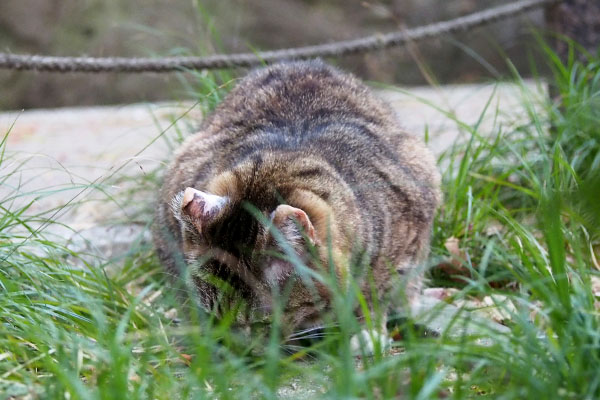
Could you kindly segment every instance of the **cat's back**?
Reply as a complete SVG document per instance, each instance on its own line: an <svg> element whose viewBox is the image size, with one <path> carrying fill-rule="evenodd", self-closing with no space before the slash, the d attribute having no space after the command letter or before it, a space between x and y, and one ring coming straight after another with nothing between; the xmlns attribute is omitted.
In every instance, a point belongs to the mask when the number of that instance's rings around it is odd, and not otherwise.
<svg viewBox="0 0 600 400"><path fill-rule="evenodd" d="M353 76L319 61L283 63L256 70L243 78L203 123L200 131L186 140L176 154L166 175L160 197L155 230L155 239L160 258L169 270L174 270L172 253L184 245L179 224L171 212L172 200L188 187L249 203L268 216L280 204L288 204L304 211L313 222L318 233L332 232L332 241L341 254L351 253L356 242L370 256L376 287L384 291L394 278L389 269L390 262L399 271L418 264L426 254L434 212L440 200L439 177L433 157L421 140L405 132L393 111L366 86ZM230 225L243 230L245 236L256 224L245 221Z"/></svg>
<svg viewBox="0 0 600 400"><path fill-rule="evenodd" d="M389 208L390 199L399 197L403 204L422 202L427 213L439 202L439 177L433 157L421 140L405 132L393 111L365 85L352 75L341 71L319 60L281 63L255 70L242 79L203 123L199 132L186 140L177 153L166 180L168 197L186 185L198 185L208 178L253 158L267 158L273 154L291 154L293 158L311 158L334 169L338 177L352 187L358 197L366 196L373 199L371 207ZM376 190L383 191L379 197L371 196Z"/></svg>
<svg viewBox="0 0 600 400"><path fill-rule="evenodd" d="M228 137L240 140L245 136L268 132L277 132L279 136L292 136L305 139L301 144L308 147L314 139L333 133L330 127L343 124L368 127L369 125L388 126L392 119L390 109L371 94L368 88L350 74L344 73L320 61L282 63L256 70L247 76L240 82L206 122L205 127L213 133L226 132Z"/></svg>
<svg viewBox="0 0 600 400"><path fill-rule="evenodd" d="M182 152L195 155L207 149L215 156L228 155L221 161L225 164L233 163L258 151L299 151L327 158L340 169L360 173L358 169L374 160L379 160L387 164L402 165L411 164L410 153L428 156L428 151L420 141L404 132L391 108L355 77L318 61L285 62L253 71L239 82L224 100L204 122L200 133L189 138L182 148ZM422 165L432 165L431 160L427 159Z"/></svg>

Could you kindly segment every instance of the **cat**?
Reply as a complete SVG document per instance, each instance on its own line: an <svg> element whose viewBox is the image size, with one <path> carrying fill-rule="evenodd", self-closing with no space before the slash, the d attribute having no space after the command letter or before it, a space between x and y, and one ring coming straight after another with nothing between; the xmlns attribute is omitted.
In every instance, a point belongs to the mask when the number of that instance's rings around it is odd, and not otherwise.
<svg viewBox="0 0 600 400"><path fill-rule="evenodd" d="M421 290L423 279L422 263L427 256L434 214L441 200L439 175L432 155L421 140L403 131L393 111L356 78L319 60L281 63L255 70L242 79L215 110L202 122L201 130L184 141L166 172L158 203L153 231L158 256L170 275L189 277L202 307L216 314L226 312L236 298L243 300L249 311L239 319L249 324L272 312L274 294L287 291L281 324L288 333L320 325L324 313L331 308L331 292L327 285L310 275L311 271L327 274L332 263L336 280L342 285L351 276L356 278L369 305L382 301L400 284L409 300Z"/></svg>

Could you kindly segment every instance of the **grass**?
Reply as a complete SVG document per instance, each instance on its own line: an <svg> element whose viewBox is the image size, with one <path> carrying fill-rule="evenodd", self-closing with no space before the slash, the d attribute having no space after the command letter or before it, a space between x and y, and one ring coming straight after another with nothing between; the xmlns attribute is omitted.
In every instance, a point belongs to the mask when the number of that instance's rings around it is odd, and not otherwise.
<svg viewBox="0 0 600 400"><path fill-rule="evenodd" d="M437 335L425 335L417 322L399 318L393 355L354 359L349 340L361 325L352 315L352 307L364 300L356 291L332 288L335 294L335 311L330 317L330 327L313 335L321 338L300 348L282 342L275 322L263 336L247 338L232 329L232 316L217 320L175 296L149 244L140 238L125 255L115 259L76 253L40 227L48 223L48 214L31 214L28 204L16 205L13 192L3 189L0 205L0 398L140 399L187 398L435 398L597 398L600 394L600 325L598 298L591 285L600 282L598 260L600 255L599 162L600 60L562 63L546 49L560 102L539 98L523 85L523 101L528 117L515 124L494 125L491 132L483 132L481 123L466 124L444 110L469 139L443 153L445 202L436 219L430 260L432 284L459 288L449 301L460 308ZM505 315L506 332L482 323L477 330L463 329L473 318L464 300L490 298ZM230 75L199 77L202 105L214 108ZM0 146L0 181L4 187L15 169L6 148L6 135ZM157 187L156 174L150 172L140 186ZM484 115L492 118L499 114L490 101ZM454 239L459 252L448 246L448 238ZM137 216L150 223L150 213ZM501 304L499 294L509 301Z"/></svg>

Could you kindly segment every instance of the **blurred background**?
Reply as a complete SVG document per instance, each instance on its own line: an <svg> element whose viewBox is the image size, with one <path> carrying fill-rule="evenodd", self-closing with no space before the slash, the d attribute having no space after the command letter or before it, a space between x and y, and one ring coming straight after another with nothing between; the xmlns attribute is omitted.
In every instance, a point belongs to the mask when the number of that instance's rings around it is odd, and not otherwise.
<svg viewBox="0 0 600 400"><path fill-rule="evenodd" d="M386 32L452 18L504 3L498 0L226 0L0 0L0 51L51 55L132 56L202 55L220 52L240 52L291 47L354 38L379 32ZM418 45L340 58L335 63L365 79L400 85L420 85L434 82L449 83L484 81L510 75L507 58L526 76L530 70L530 45L533 41L532 28L543 26L543 10L528 13L528 18L513 18L459 35L423 42ZM0 109L6 110L153 101L186 98L179 74L60 74L29 72L12 72L0 70Z"/></svg>

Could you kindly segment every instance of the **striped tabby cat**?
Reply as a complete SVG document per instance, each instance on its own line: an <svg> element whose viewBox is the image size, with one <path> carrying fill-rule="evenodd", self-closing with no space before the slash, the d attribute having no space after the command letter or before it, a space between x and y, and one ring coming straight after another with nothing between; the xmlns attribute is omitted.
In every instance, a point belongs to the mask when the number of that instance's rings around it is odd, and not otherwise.
<svg viewBox="0 0 600 400"><path fill-rule="evenodd" d="M268 315L273 305L274 293L286 292L282 326L289 332L317 325L331 304L331 291L299 266L300 262L310 269L327 274L332 263L339 284L346 282L349 274L356 278L371 305L373 292L381 302L400 284L409 299L421 288L422 270L418 267L427 254L433 216L440 199L439 176L432 156L420 140L404 132L390 108L354 77L318 61L283 63L254 71L242 80L204 122L200 131L186 140L178 151L165 176L157 210L154 238L160 260L171 274L189 277L203 307L219 314L236 299L243 299L248 311L239 319L250 323L260 315Z"/></svg>

